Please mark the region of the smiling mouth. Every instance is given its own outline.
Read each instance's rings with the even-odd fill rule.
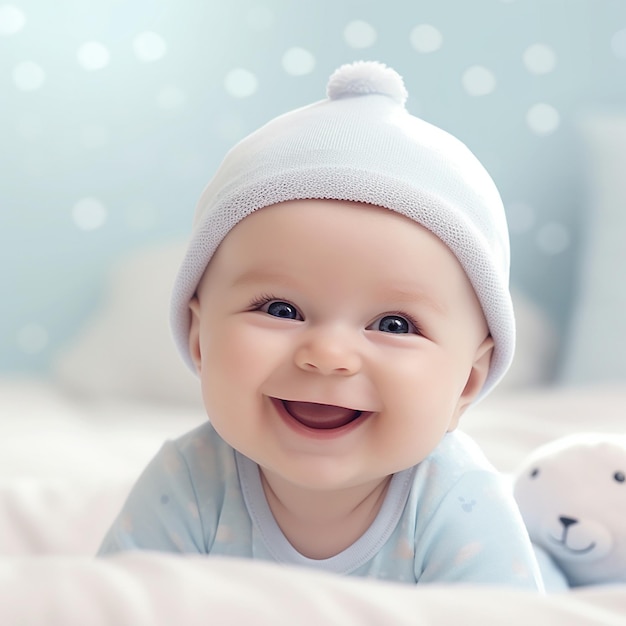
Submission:
[[[308,428],[320,430],[330,430],[340,428],[353,422],[365,415],[370,415],[363,411],[338,406],[308,402],[281,400],[277,399],[291,418]]]
[[[552,542],[562,546],[565,551],[572,554],[576,554],[581,555],[586,554],[592,551],[596,546],[596,542],[591,542],[587,547],[578,549],[570,547],[567,543],[566,538],[560,539],[556,538],[549,534],[548,537]]]

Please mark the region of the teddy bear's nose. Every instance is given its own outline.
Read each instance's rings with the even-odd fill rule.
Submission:
[[[573,518],[562,516],[558,518],[560,519],[559,520],[565,528],[577,523],[579,521],[575,518]]]

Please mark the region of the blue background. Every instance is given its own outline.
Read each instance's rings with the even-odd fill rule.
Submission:
[[[96,0],[14,1],[0,7],[0,372],[47,373],[60,347],[71,340],[101,301],[106,272],[120,255],[147,244],[181,238],[188,233],[196,199],[232,143],[275,115],[323,97],[327,78],[338,65],[358,59],[380,60],[403,74],[409,93],[408,109],[460,137],[486,165],[501,191],[511,226],[512,284],[532,297],[565,335],[576,290],[576,276],[585,229],[585,158],[578,122],[587,111],[623,108],[626,103],[626,2],[619,0],[394,0],[386,1]],[[419,25],[429,25],[434,38],[419,38]]]

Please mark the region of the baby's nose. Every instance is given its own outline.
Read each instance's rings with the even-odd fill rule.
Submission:
[[[347,331],[343,332],[320,329],[312,332],[307,335],[298,347],[295,354],[295,361],[297,366],[305,371],[316,372],[322,375],[333,375],[352,376],[361,369],[362,360],[354,341],[349,338]]]

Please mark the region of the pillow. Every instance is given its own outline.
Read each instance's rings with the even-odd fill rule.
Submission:
[[[86,324],[70,344],[61,351],[53,366],[53,377],[63,386],[82,395],[100,399],[120,398],[125,400],[193,404],[200,404],[199,384],[180,357],[170,334],[168,317],[171,288],[186,246],[186,242],[174,242],[141,249],[125,258],[112,270],[103,300],[103,305]]]
[[[588,114],[582,121],[581,129],[586,148],[588,167],[588,204],[584,228],[583,253],[579,276],[578,291],[565,349],[560,380],[567,385],[603,381],[626,381],[626,333],[623,328],[626,317],[626,281],[623,274],[626,264],[626,246],[624,242],[626,226],[626,114]]]

